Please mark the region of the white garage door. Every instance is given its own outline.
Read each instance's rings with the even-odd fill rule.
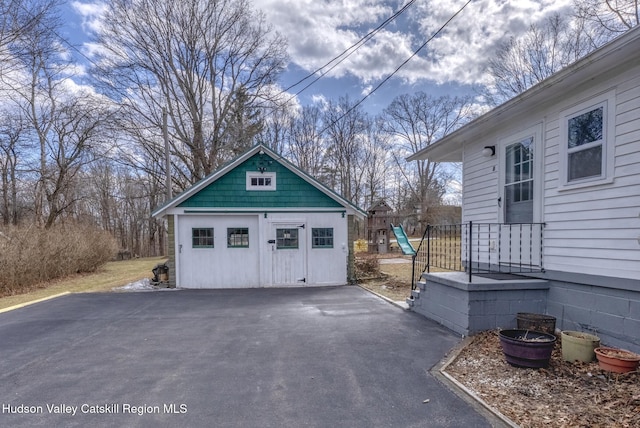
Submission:
[[[258,287],[260,283],[258,216],[254,215],[182,215],[177,218],[176,237],[178,241],[176,250],[178,263],[177,276],[177,286],[183,288],[235,288]]]

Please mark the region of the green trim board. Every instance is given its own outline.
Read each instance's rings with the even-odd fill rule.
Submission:
[[[217,210],[213,209],[185,209],[184,214],[258,214],[281,213],[339,213],[344,216],[346,215],[346,211],[342,209],[335,210],[329,209],[328,210],[322,209],[293,209],[289,210],[281,209],[267,209],[260,208],[252,210],[235,210],[221,209]]]

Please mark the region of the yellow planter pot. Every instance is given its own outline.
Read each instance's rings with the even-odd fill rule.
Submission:
[[[563,331],[561,334],[562,352],[563,360],[571,362],[577,361],[586,362],[594,361],[596,357],[594,349],[600,346],[600,338],[591,334],[575,331]]]

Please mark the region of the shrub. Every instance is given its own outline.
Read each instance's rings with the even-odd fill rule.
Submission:
[[[380,275],[379,262],[376,257],[362,257],[360,258],[356,258],[355,262],[355,266],[356,276],[359,278],[366,278],[375,277]]]
[[[34,226],[13,228],[2,231],[0,235],[0,295],[9,295],[23,293],[39,284],[76,273],[91,272],[112,258],[117,248],[115,240],[109,233],[86,225],[73,224],[44,229]]]

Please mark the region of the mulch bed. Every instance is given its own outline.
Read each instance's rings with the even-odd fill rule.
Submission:
[[[454,361],[446,368],[446,372],[476,394],[492,407],[522,427],[640,427],[640,371],[623,374],[610,373],[599,368],[598,363],[565,362],[562,358],[560,338],[554,349],[548,369],[517,368],[507,364],[501,349],[497,330],[479,333],[471,343],[462,350]]]

